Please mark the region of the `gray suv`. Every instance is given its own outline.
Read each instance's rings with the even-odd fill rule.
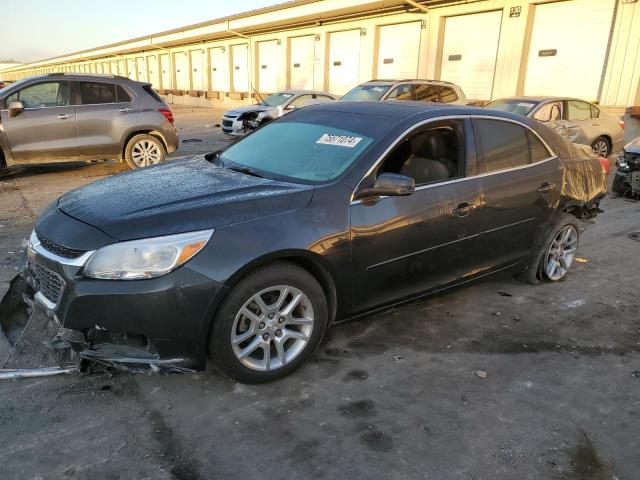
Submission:
[[[27,78],[0,89],[0,169],[12,164],[57,161],[114,159],[125,160],[131,168],[138,168],[161,162],[167,154],[176,150],[178,146],[178,136],[169,107],[148,83],[143,83],[117,76],[58,73]]]

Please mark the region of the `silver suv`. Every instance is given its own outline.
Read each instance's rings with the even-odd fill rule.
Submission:
[[[359,85],[345,94],[339,101],[374,101],[397,100],[449,103],[467,105],[468,101],[460,86],[447,81],[435,80],[407,79],[405,80],[372,80]]]
[[[169,107],[148,83],[143,83],[117,76],[58,73],[30,77],[0,89],[0,169],[12,164],[57,161],[114,159],[125,160],[131,168],[138,168],[161,162],[167,154],[176,150],[178,146],[178,136]]]

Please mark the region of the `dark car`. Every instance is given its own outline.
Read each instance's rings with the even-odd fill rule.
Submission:
[[[164,160],[167,153],[175,151],[178,146],[178,136],[171,110],[161,97],[153,90],[151,84],[134,81],[121,76],[61,73],[27,77],[0,90],[0,169],[7,165],[38,162],[62,162],[80,160],[117,159],[126,161],[131,168],[139,168],[158,163]]]
[[[637,195],[640,194],[640,136],[625,145],[616,163],[616,170],[613,179],[613,184],[611,188],[613,191],[622,195],[629,194]]]
[[[598,160],[581,152],[542,124],[520,116],[466,107],[429,106],[412,102],[334,103],[299,109],[269,124],[218,153],[114,176],[65,194],[40,216],[28,246],[26,275],[38,302],[51,312],[65,332],[80,331],[84,344],[82,358],[108,357],[113,363],[134,356],[156,367],[162,362],[203,369],[208,352],[224,374],[244,382],[262,382],[283,376],[298,367],[315,351],[328,325],[512,268],[530,282],[563,280],[579,246],[577,218],[594,215],[605,192],[605,176]]]

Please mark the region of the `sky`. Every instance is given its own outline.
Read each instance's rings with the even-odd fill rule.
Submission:
[[[163,31],[284,2],[286,0],[0,0],[0,7],[3,11],[0,33],[0,61],[11,59],[22,62],[30,62]]]

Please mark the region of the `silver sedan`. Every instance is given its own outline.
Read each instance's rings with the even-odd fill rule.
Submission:
[[[583,100],[563,97],[511,97],[490,102],[485,108],[509,112],[533,118],[546,124],[570,142],[574,143],[590,145],[596,154],[605,157],[621,149],[624,135],[624,123],[617,117],[606,112],[599,107]]]

